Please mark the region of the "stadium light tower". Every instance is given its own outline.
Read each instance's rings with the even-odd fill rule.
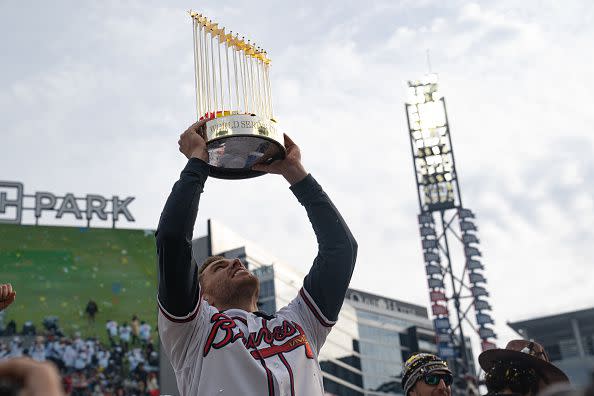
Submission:
[[[489,313],[491,307],[487,301],[488,293],[481,260],[474,213],[469,209],[463,207],[458,176],[456,169],[444,96],[439,93],[436,74],[428,74],[422,79],[408,82],[409,98],[405,104],[420,212],[418,219],[421,242],[439,354],[443,358],[451,362],[459,380],[459,386],[464,386],[466,382],[461,380],[477,375],[470,368],[472,364],[467,353],[467,347],[462,323],[466,322],[480,337],[482,350],[494,348],[496,335],[488,325],[495,323]],[[459,243],[461,260],[454,260],[452,247]],[[475,320],[470,321],[470,311],[474,306]]]

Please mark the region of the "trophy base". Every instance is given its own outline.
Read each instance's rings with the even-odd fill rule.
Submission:
[[[256,177],[266,173],[250,169],[257,164],[268,164],[276,160],[283,159],[286,154],[284,146],[281,142],[274,121],[265,119],[261,117],[252,115],[229,115],[231,116],[220,117],[206,123],[207,143],[207,149],[209,156],[210,176],[222,179],[244,179]]]
[[[242,136],[235,135],[225,138],[220,138],[214,141],[206,143],[209,154],[210,176],[222,179],[245,179],[260,176],[266,173],[252,170],[251,167],[256,164],[268,164],[278,159],[283,159],[285,155],[284,147],[274,140],[256,136]]]

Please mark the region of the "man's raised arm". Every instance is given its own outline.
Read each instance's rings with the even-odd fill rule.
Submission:
[[[304,288],[309,294],[327,319],[335,321],[341,308],[354,269],[358,247],[356,241],[342,217],[322,188],[312,176],[308,175],[305,179],[291,186],[291,189],[299,201],[305,208],[318,242],[318,253],[308,274],[304,280]]]
[[[200,198],[209,170],[207,163],[208,157],[205,141],[201,135],[204,122],[197,122],[180,135],[179,150],[189,159],[178,180],[174,185],[161,215],[156,235],[156,240],[158,259],[158,298],[161,305],[167,312],[175,316],[184,317],[196,306],[199,296],[199,287],[197,273],[197,268],[192,259],[192,236]]]
[[[342,217],[327,195],[313,177],[305,171],[301,163],[300,148],[285,134],[285,145],[287,152],[287,158],[269,165],[258,165],[252,169],[283,175],[290,184],[293,192],[299,201],[305,208],[317,238],[318,244],[318,253],[308,274],[304,280],[304,288],[327,319],[335,321],[341,308],[354,268],[358,247],[356,241]]]

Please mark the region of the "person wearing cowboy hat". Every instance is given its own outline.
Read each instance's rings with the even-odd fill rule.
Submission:
[[[447,363],[435,355],[427,353],[415,353],[405,362],[402,377],[402,385],[405,396],[451,396],[451,385],[453,381],[453,375],[448,367]]]
[[[536,342],[525,340],[511,340],[504,349],[492,349],[482,352],[478,358],[480,366],[485,372],[485,382],[489,394],[518,394],[526,396],[534,396],[550,385],[560,383],[569,383],[569,379],[565,373],[551,363],[549,357],[542,346]]]

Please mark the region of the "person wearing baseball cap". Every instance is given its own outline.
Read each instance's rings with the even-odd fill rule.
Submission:
[[[534,396],[552,384],[570,383],[567,375],[561,370],[552,364],[549,357],[543,347],[536,342],[525,340],[511,340],[504,349],[492,349],[482,352],[478,358],[480,366],[485,372],[485,382],[489,394],[518,394],[526,396]]]
[[[451,396],[451,385],[453,381],[453,375],[446,362],[435,355],[427,353],[415,353],[405,362],[402,377],[402,385],[405,396]]]

